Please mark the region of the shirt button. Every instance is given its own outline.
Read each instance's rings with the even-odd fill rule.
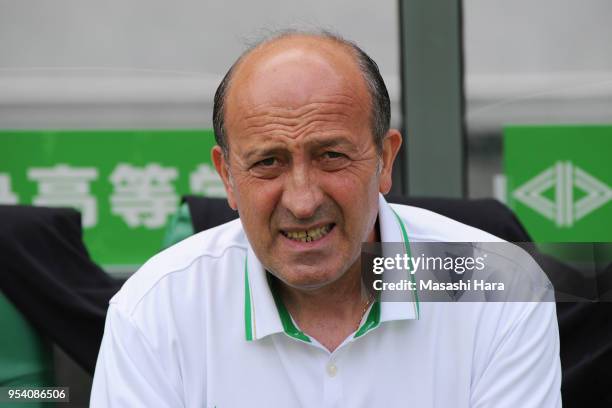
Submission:
[[[327,366],[327,372],[330,377],[335,377],[337,373],[338,370],[336,365],[332,363],[329,363]]]

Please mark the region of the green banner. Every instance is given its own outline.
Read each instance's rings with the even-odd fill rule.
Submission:
[[[612,242],[612,126],[511,126],[504,129],[504,162],[507,181],[507,204],[512,208],[534,239],[540,242]]]
[[[0,131],[0,204],[26,204],[56,207],[72,207],[81,211],[85,242],[94,260],[105,267],[131,268],[141,264],[160,249],[166,223],[177,208],[182,195],[192,193],[210,196],[225,196],[223,186],[211,163],[210,152],[215,143],[213,132],[208,130],[123,130],[119,131]]]

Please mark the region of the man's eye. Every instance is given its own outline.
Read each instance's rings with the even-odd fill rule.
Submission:
[[[348,166],[351,162],[348,156],[342,153],[334,151],[326,151],[321,155],[321,159],[319,161],[321,168],[326,171],[337,171],[342,169]]]
[[[343,158],[347,157],[343,154],[338,152],[330,151],[328,151],[323,154],[323,157],[326,159],[332,159]]]
[[[280,174],[284,169],[285,162],[281,159],[274,157],[269,157],[264,159],[263,159],[256,162],[251,166],[249,170],[252,175],[256,177],[261,178],[267,179],[274,178]]]
[[[277,164],[277,160],[275,158],[271,157],[259,161],[255,163],[254,167],[270,167],[276,164]]]

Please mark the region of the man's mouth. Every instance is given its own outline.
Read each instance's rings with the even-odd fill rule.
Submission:
[[[302,242],[310,242],[318,240],[322,238],[330,232],[334,228],[335,224],[331,223],[323,226],[311,229],[298,231],[285,231],[281,230],[281,233],[286,237],[292,240]]]

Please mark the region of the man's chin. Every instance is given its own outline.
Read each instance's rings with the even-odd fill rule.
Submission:
[[[313,291],[324,287],[331,284],[340,278],[343,273],[339,270],[342,268],[333,268],[318,266],[312,266],[296,265],[296,266],[279,273],[274,275],[278,278],[285,284],[295,289],[306,291]]]

